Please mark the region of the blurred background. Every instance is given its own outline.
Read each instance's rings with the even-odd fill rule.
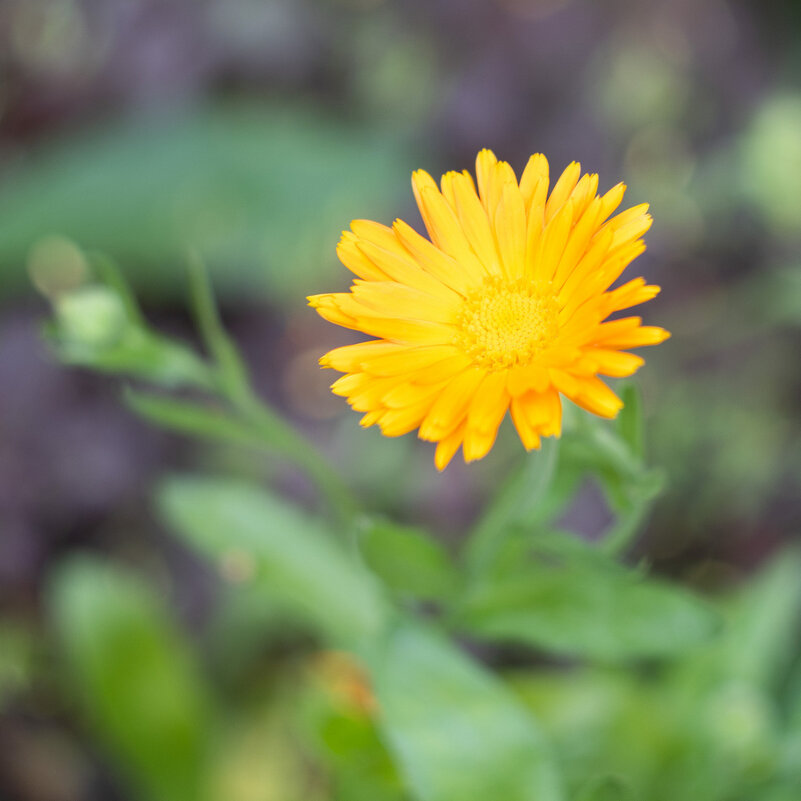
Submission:
[[[155,481],[166,472],[195,467],[270,476],[301,498],[306,490],[292,474],[241,452],[199,445],[155,430],[124,409],[117,380],[59,367],[39,334],[48,309],[29,277],[65,263],[81,272],[92,250],[113,257],[133,285],[151,321],[164,331],[192,342],[195,336],[186,304],[185,252],[194,247],[209,264],[226,323],[245,354],[258,390],[330,453],[369,507],[436,530],[454,544],[520,448],[509,430],[484,462],[434,473],[432,448],[410,436],[395,441],[358,429],[357,416],[327,391],[332,375],[316,368],[320,353],[354,339],[318,319],[304,304],[309,293],[344,290],[349,278],[333,252],[339,233],[354,218],[419,220],[408,185],[411,170],[471,169],[478,149],[488,146],[520,171],[531,152],[546,152],[556,173],[574,158],[600,176],[602,189],[625,180],[628,204],[650,201],[654,218],[646,253],[628,270],[664,287],[643,314],[673,332],[673,340],[651,353],[638,379],[645,396],[649,463],[663,468],[668,481],[637,550],[657,571],[707,591],[738,586],[801,533],[801,189],[801,6],[794,0],[673,0],[669,2],[547,0],[0,0],[0,798],[20,801],[134,799],[124,772],[85,722],[63,671],[48,586],[73,552],[90,550],[134,566],[166,597],[179,635],[204,654],[203,670],[233,708],[257,709],[235,732],[216,775],[225,801],[331,797],[305,746],[293,749],[282,732],[281,687],[310,648],[301,633],[237,608],[220,613],[218,579],[155,523],[147,501]],[[598,490],[587,485],[571,514],[573,525],[591,537],[607,513]],[[370,733],[330,712],[329,743],[367,753]],[[363,784],[342,771],[339,799],[356,799]],[[343,680],[335,659],[314,673]],[[307,783],[296,795],[284,790],[299,776]]]

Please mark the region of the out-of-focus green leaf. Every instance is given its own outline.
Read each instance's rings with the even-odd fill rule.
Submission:
[[[324,654],[313,672],[317,680],[310,683],[305,694],[302,713],[305,734],[310,746],[330,772],[331,794],[332,801],[407,801],[408,797],[398,771],[377,730],[374,709],[364,707],[364,700],[371,697],[366,687],[363,696],[359,691],[360,679],[351,671],[360,669],[358,665],[340,652]]]
[[[591,70],[592,82],[592,98],[600,114],[612,129],[619,132],[636,131],[647,125],[665,124],[680,118],[686,107],[690,85],[688,75],[663,53],[658,52],[641,42],[614,38],[606,43]]]
[[[787,783],[785,786],[773,787],[758,796],[758,801],[797,801],[801,792],[801,784],[797,783]]]
[[[728,614],[727,636],[718,656],[723,674],[731,678],[771,690],[784,680],[786,673],[797,654],[797,634],[801,616],[801,550],[786,549],[773,558],[730,604]]]
[[[379,634],[387,615],[386,602],[371,574],[362,567],[354,556],[345,553],[323,522],[312,518],[286,502],[254,486],[225,479],[177,478],[165,482],[159,494],[159,507],[165,519],[190,545],[216,561],[227,559],[232,555],[248,567],[252,581],[262,582],[274,593],[291,604],[319,626],[323,632],[341,642],[352,642]]]
[[[742,193],[756,203],[763,213],[768,223],[778,231],[794,235],[801,223],[801,211],[797,202],[797,186],[795,178],[801,169],[801,146],[797,134],[798,128],[801,123],[801,95],[787,93],[768,97],[754,116],[748,129],[742,139],[740,164],[737,173],[740,179],[739,188]]]
[[[621,659],[670,656],[703,643],[716,628],[716,615],[704,602],[679,587],[645,578],[642,574],[620,567],[597,551],[570,537],[551,537],[534,541],[523,539],[521,549],[529,550],[513,560],[506,558],[504,567],[478,584],[464,602],[455,623],[472,634],[496,641],[521,643],[563,654],[610,661]]]
[[[630,385],[624,385],[622,395],[626,405],[614,425],[585,414],[575,415],[573,426],[564,439],[561,450],[559,471],[554,484],[570,489],[574,488],[579,478],[588,474],[598,482],[615,517],[612,523],[602,535],[602,548],[613,555],[624,551],[636,534],[651,508],[653,502],[663,489],[664,479],[661,471],[647,468],[643,460],[644,444],[642,412],[637,391]],[[570,493],[563,495],[565,501],[569,501]],[[552,512],[558,512],[560,507],[555,507]]]
[[[370,520],[363,529],[360,542],[365,561],[390,589],[402,596],[426,599],[446,599],[457,587],[458,575],[449,555],[442,545],[419,529],[397,525],[387,520]]]
[[[132,575],[88,556],[67,562],[59,570],[50,589],[49,608],[81,706],[102,743],[147,801],[177,801],[202,797],[204,760],[213,728],[209,698],[192,655],[159,599]]]
[[[520,672],[512,680],[513,686],[533,710],[557,745],[572,798],[592,775],[620,775],[632,786],[632,797],[658,801],[691,798],[695,801],[781,801],[798,796],[801,789],[799,717],[788,673],[788,661],[797,650],[796,642],[799,556],[792,550],[779,556],[730,600],[723,603],[728,625],[705,645],[681,655],[663,670],[639,673],[603,668]],[[790,687],[785,696],[776,693]]]
[[[580,790],[576,801],[625,801],[632,798],[632,791],[630,787],[623,779],[616,777],[605,776],[590,781]]]
[[[391,218],[412,169],[420,164],[408,156],[398,132],[368,130],[363,124],[349,125],[319,111],[252,102],[185,110],[148,118],[126,119],[44,145],[14,173],[5,176],[0,193],[0,266],[6,287],[22,283],[22,274],[14,275],[34,242],[53,232],[71,238],[81,246],[105,252],[123,264],[135,266],[135,284],[183,292],[185,249],[194,247],[210,264],[217,286],[243,295],[262,287],[274,298],[298,297],[319,289],[321,276],[334,273],[334,242],[352,217]]]
[[[308,756],[298,745],[286,707],[290,703],[297,703],[297,695],[293,686],[281,687],[281,697],[271,704],[263,699],[250,697],[245,709],[229,718],[224,729],[216,734],[217,748],[208,779],[208,790],[204,801],[322,801],[329,801],[330,796],[315,771],[310,770]]]
[[[372,722],[365,718],[341,714],[329,718],[322,726],[327,760],[331,765],[334,776],[334,800],[339,801],[406,801],[408,795],[393,763],[378,735]]]
[[[483,801],[494,798],[510,801],[556,801],[562,798],[560,780],[547,742],[530,715],[499,680],[472,661],[439,635],[413,624],[402,624],[372,653],[369,660],[380,711],[380,726],[415,798],[421,801]]]

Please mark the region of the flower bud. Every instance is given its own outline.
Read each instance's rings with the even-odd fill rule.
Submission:
[[[61,334],[72,341],[94,347],[110,347],[120,342],[128,326],[128,319],[124,305],[116,293],[107,287],[99,285],[92,285],[79,288],[58,298],[54,305]]]

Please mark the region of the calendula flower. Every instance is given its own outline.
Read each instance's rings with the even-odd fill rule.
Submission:
[[[639,277],[610,290],[628,264],[646,249],[642,237],[652,222],[645,203],[614,215],[626,190],[622,182],[598,197],[598,175],[582,175],[579,163],[570,163],[549,191],[549,164],[541,153],[531,157],[518,183],[512,167],[484,149],[476,161],[478,191],[469,172],[444,174],[440,188],[424,170],[413,173],[412,186],[430,241],[398,219],[391,228],[372,221],[354,220],[337,247],[338,258],[358,277],[347,293],[313,295],[308,301],[324,319],[377,338],[331,350],[319,363],[345,373],[331,388],[363,415],[362,426],[379,425],[384,435],[397,437],[419,428],[419,438],[437,443],[435,465],[443,470],[461,445],[466,462],[482,458],[491,448],[508,409],[525,449],[539,448],[541,438],[561,433],[561,395],[600,417],[614,418],[624,404],[598,376],[630,376],[643,364],[643,359],[625,350],[662,342],[670,335],[662,328],[642,325],[640,316],[606,320],[612,314],[652,299],[660,290]]]

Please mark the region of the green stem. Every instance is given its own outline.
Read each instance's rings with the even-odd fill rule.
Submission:
[[[621,517],[604,535],[598,544],[598,549],[612,557],[618,557],[626,552],[638,533],[651,503],[639,503],[630,511]]]
[[[333,467],[315,447],[254,393],[247,368],[241,358],[236,345],[223,327],[210,283],[203,262],[196,253],[191,253],[188,260],[192,305],[200,331],[217,368],[219,390],[233,408],[264,442],[302,470],[314,481],[346,528],[351,527],[358,513],[358,505],[354,497]]]
[[[598,544],[600,550],[612,557],[619,557],[627,551],[638,534],[652,507],[654,502],[664,487],[664,479],[662,473],[658,470],[653,469],[643,474],[641,478],[641,484],[636,488],[636,493],[630,502],[630,506],[619,514],[617,520],[604,534]]]
[[[295,430],[278,414],[249,391],[247,398],[229,399],[236,410],[244,420],[253,427],[254,431],[264,442],[290,462],[304,471],[316,485],[336,514],[341,524],[348,530],[352,526],[359,513],[359,506],[354,496],[334,468],[309,440]]]
[[[482,516],[472,531],[467,544],[465,558],[469,574],[479,576],[491,565],[509,534],[512,524],[524,518],[527,511],[536,506],[549,488],[556,469],[558,452],[558,439],[548,438],[543,441],[542,450],[537,454],[527,455],[521,467],[508,479]]]

